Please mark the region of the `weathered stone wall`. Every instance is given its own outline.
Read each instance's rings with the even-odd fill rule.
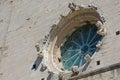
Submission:
[[[94,57],[92,61],[87,69],[87,71],[98,69],[102,67],[108,66],[112,64],[119,63],[120,61],[120,49],[120,42],[119,44],[120,39],[120,35],[116,35],[116,31],[120,29],[120,21],[119,23],[120,17],[120,1],[118,0],[67,0],[12,0],[1,0],[0,3],[0,55],[1,53],[0,58],[1,59],[0,66],[0,80],[39,80],[43,78],[47,78],[49,76],[48,75],[47,71],[43,72],[40,71],[41,64],[39,67],[36,71],[32,70],[31,69],[37,57],[37,53],[35,47],[36,42],[38,42],[49,32],[51,27],[54,23],[58,23],[58,22],[60,18],[60,14],[66,15],[70,11],[68,7],[67,7],[70,2],[73,2],[79,5],[83,4],[84,5],[92,4],[99,8],[98,9],[98,10],[100,14],[104,16],[106,21],[105,23],[107,30],[107,35],[103,40],[103,44],[102,48],[98,53],[94,55]],[[109,71],[111,72],[102,73],[103,80],[109,80],[110,78],[107,76],[110,75],[114,77],[111,73],[113,71]],[[99,76],[102,74],[98,74],[98,78],[96,74],[93,78],[89,78],[88,80],[99,80]],[[96,65],[96,61],[97,61],[100,60],[100,65]],[[120,79],[118,77],[114,80],[118,80]],[[115,74],[117,74],[117,70],[115,70]],[[115,79],[113,78],[111,80]],[[83,79],[86,80],[88,79]]]
[[[91,76],[80,79],[78,80],[119,80],[120,78],[120,68],[119,68],[117,69],[116,69],[102,73]]]

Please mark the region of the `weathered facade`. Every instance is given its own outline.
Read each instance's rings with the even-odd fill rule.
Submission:
[[[0,80],[57,80],[119,80],[120,76],[120,55],[119,51],[120,47],[120,29],[119,25],[120,15],[120,1],[118,0],[61,0],[20,0],[1,0],[0,3],[0,60]],[[74,65],[75,66],[68,66],[71,70],[67,70],[61,56],[62,52],[62,48],[64,48],[64,45],[74,31],[78,30],[79,26],[83,26],[88,24],[96,25],[97,31],[96,33],[102,36],[103,38],[95,44],[97,49],[92,56],[89,54],[84,55],[83,59],[86,61],[83,65],[78,67]],[[82,50],[86,49],[89,50],[89,45],[82,47]]]

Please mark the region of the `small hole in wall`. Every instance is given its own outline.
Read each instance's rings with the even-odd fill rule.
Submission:
[[[61,60],[62,59],[58,58],[58,61],[61,62]]]
[[[100,61],[96,61],[97,65],[100,65]]]
[[[116,35],[119,35],[120,33],[120,31],[116,31]]]
[[[13,1],[10,1],[10,3],[13,3]]]
[[[61,68],[62,71],[65,71],[63,70],[65,69]]]
[[[32,18],[28,18],[25,20],[30,20]]]

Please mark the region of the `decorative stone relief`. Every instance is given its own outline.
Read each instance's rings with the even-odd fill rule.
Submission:
[[[102,39],[101,36],[105,36],[106,34],[106,30],[104,26],[103,27],[103,23],[105,20],[103,22],[103,20],[97,11],[97,7],[96,7],[92,5],[84,6],[86,5],[77,5],[73,3],[69,3],[68,7],[69,7],[71,11],[65,16],[60,14],[61,18],[58,24],[53,24],[51,27],[51,31],[50,29],[49,35],[46,35],[42,42],[42,44],[36,44],[35,46],[39,57],[41,58],[45,57],[44,58],[45,65],[44,63],[41,64],[43,69],[47,69],[49,70],[48,73],[52,76],[52,80],[55,80],[55,76],[53,75],[57,75],[58,80],[68,80],[68,76],[69,78],[69,79],[74,76],[76,76],[80,74],[78,73],[82,73],[82,66],[84,69],[84,65],[78,66],[74,65],[72,66],[72,70],[66,73],[66,71],[63,66],[64,66],[65,63],[63,63],[62,59],[62,51],[61,49],[63,48],[64,44],[67,40],[72,34],[75,31],[79,28],[79,26],[81,27],[86,25],[91,24],[91,26],[94,26],[94,29],[92,34],[95,36],[94,34],[97,33],[96,36],[100,38],[98,39]],[[90,52],[89,50],[93,51],[90,49],[92,45],[95,44],[95,49],[98,48],[99,50],[102,45],[102,43],[100,40],[97,44],[97,42],[93,43],[91,42],[95,40],[91,40],[89,44],[90,45],[87,45],[83,44],[82,49],[80,48],[78,53],[82,53],[82,54],[84,57],[79,59],[85,59],[80,61],[84,61],[84,63],[88,62],[89,64],[92,60],[91,57],[93,54],[92,52],[90,55],[86,52]],[[86,30],[92,31],[93,27],[92,29],[82,29],[86,31],[88,31]],[[83,53],[86,53],[86,54],[84,55]],[[99,29],[98,30],[98,31],[95,30]],[[92,37],[90,38],[95,38],[93,37]],[[77,45],[78,44],[74,43],[75,44]],[[39,46],[42,45],[42,47]],[[73,50],[71,49],[70,49],[68,50]],[[89,65],[88,63],[87,67]],[[97,35],[99,34],[100,36]],[[68,75],[67,77],[65,76]],[[90,26],[89,28],[91,28]],[[85,33],[84,35],[86,35]],[[78,36],[77,38],[79,38]],[[95,39],[97,39],[96,37]],[[68,57],[67,55],[66,57]],[[71,64],[70,62],[69,64]],[[62,67],[62,71],[61,69]],[[86,49],[88,50],[85,50]]]
[[[79,71],[80,71],[78,67],[79,66],[73,66],[72,69],[72,74],[73,72],[72,76],[74,76],[78,75]]]
[[[102,26],[104,25],[100,22],[102,21],[97,21],[96,25],[98,28],[98,29],[97,33],[103,36],[107,35],[106,34],[106,28]]]
[[[87,62],[91,62],[92,59],[91,58],[89,54],[88,54],[84,57]]]
[[[99,41],[96,46],[99,50],[100,49],[103,43],[102,41]]]

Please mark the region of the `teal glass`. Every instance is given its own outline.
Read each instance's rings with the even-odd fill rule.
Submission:
[[[102,37],[101,35],[97,34],[97,30],[98,30],[96,26],[93,24],[87,24],[83,26],[78,28],[75,32],[74,31],[70,37],[69,36],[66,42],[64,44],[61,50],[61,58],[63,65],[64,69],[67,70],[71,70],[72,68],[72,66],[76,66],[80,67],[84,65],[86,62],[86,60],[84,58],[88,53],[91,57],[97,49],[96,44],[99,42],[97,41],[101,41]]]

